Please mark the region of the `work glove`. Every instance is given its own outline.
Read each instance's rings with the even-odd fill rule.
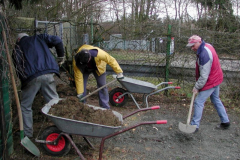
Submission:
[[[85,96],[82,95],[84,94],[78,94],[77,97],[79,100],[79,102],[82,102],[83,104],[84,100],[80,100]]]
[[[65,57],[57,57],[57,61],[59,66],[61,66],[65,61]]]
[[[116,78],[119,79],[123,79],[124,78],[123,73],[118,73]]]

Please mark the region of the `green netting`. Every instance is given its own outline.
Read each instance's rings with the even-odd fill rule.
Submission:
[[[9,89],[10,88],[9,83],[9,69],[6,52],[4,48],[2,47],[1,47],[0,64],[0,104],[2,109],[3,107],[3,111],[1,108],[1,117],[0,121],[1,125],[0,134],[0,159],[4,159],[3,155],[9,155],[13,153],[13,146],[12,127],[12,120],[10,104],[11,104],[10,100]],[[4,42],[3,40],[2,33],[3,29],[6,29],[5,20],[4,16],[0,14],[0,21],[1,19],[0,28],[0,38],[1,46],[3,46],[4,46]]]

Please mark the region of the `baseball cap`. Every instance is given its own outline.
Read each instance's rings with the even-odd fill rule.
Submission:
[[[198,35],[195,35],[191,36],[188,40],[188,45],[187,43],[186,47],[192,47],[195,43],[200,42],[201,42],[201,37],[197,36]]]
[[[30,36],[28,34],[24,33],[19,33],[17,36],[17,40],[20,39],[25,36]]]

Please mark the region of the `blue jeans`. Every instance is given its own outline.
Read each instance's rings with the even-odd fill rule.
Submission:
[[[204,104],[208,97],[210,97],[211,102],[214,104],[215,109],[216,109],[218,114],[220,118],[221,123],[224,123],[229,122],[228,116],[226,112],[225,108],[222,103],[219,97],[220,88],[219,85],[204,91],[200,91],[197,96],[194,102],[194,113],[193,117],[191,121],[191,125],[197,125],[197,128],[199,128],[201,117],[202,119],[203,108],[204,110]]]
[[[52,73],[49,74],[42,75],[38,77],[37,77],[29,82],[22,90],[21,106],[23,121],[24,134],[28,137],[30,138],[33,137],[33,125],[32,108],[32,104],[37,93],[40,90],[44,98],[46,103],[48,103],[51,99],[58,98],[60,98],[59,97],[56,91],[56,86],[55,81]]]

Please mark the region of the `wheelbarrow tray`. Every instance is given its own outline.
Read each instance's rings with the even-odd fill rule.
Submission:
[[[144,93],[142,94],[146,93],[146,94],[150,93],[155,90],[157,89],[157,85],[156,87],[154,84],[147,82],[139,80],[134,79],[127,77],[122,78],[124,79],[120,79],[118,80],[121,85],[130,92],[133,93]],[[116,75],[113,75],[114,78],[116,78]]]
[[[61,100],[65,100],[63,99],[53,99],[42,108],[42,113],[46,115],[57,127],[60,130],[64,132],[69,134],[73,134],[85,136],[100,137],[104,137],[113,133],[119,130],[122,126],[112,126],[102,125],[94,123],[87,122],[70,119],[56,116],[48,114],[49,110],[50,110],[52,105],[56,104]],[[115,116],[122,122],[123,120],[122,115],[119,113],[115,111],[112,111]],[[88,106],[91,107],[95,109],[100,109],[104,110],[106,109],[90,105]]]

